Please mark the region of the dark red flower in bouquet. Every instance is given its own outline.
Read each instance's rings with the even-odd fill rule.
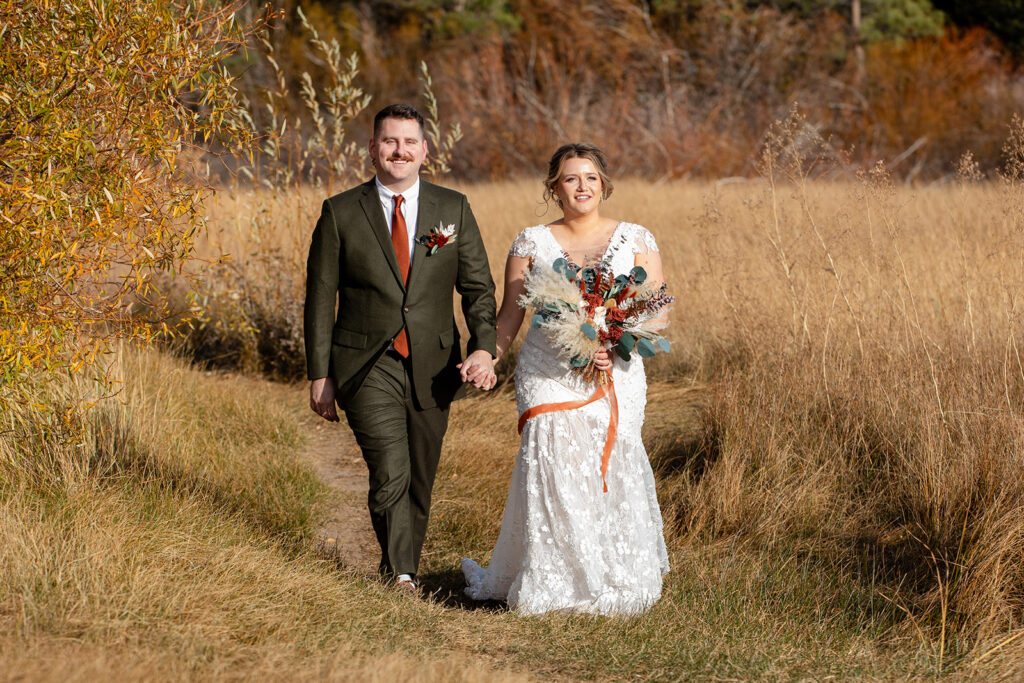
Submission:
[[[593,315],[593,314],[597,307],[602,306],[604,302],[604,298],[599,294],[585,293],[581,296],[586,303],[588,315]]]
[[[607,308],[605,315],[605,319],[608,324],[616,323],[620,324],[624,321],[628,314],[628,312],[624,309],[614,307],[616,308]]]

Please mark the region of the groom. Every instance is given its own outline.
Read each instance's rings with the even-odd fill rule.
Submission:
[[[464,195],[421,180],[418,173],[427,153],[422,116],[413,107],[392,104],[376,114],[369,153],[376,170],[376,178],[326,200],[312,237],[308,261],[304,325],[311,408],[328,421],[338,421],[335,403],[343,409],[369,469],[369,515],[382,552],[379,572],[395,578],[398,587],[417,592],[415,579],[427,525],[432,489],[451,402],[464,381],[486,390],[494,385],[495,313],[494,286],[479,229]],[[468,356],[462,363],[459,336],[454,318],[453,290],[459,292],[469,333]],[[444,245],[444,233],[451,225],[454,233]]]

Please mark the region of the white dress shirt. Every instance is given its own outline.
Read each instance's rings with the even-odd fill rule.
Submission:
[[[414,249],[418,211],[418,202],[420,187],[420,182],[418,178],[413,185],[401,193],[395,193],[383,185],[378,178],[374,179],[384,214],[389,233],[392,233],[392,219],[394,208],[394,198],[397,194],[401,194],[404,200],[400,209],[405,219],[408,236],[410,259],[411,264]]]

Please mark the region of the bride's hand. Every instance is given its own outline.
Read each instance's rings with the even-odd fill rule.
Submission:
[[[594,353],[592,357],[595,368],[601,371],[608,371],[612,368],[613,362],[609,349],[603,347]]]

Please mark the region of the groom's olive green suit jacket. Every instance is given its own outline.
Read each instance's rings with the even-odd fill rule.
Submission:
[[[459,332],[454,317],[453,290],[459,291],[469,334],[468,352],[483,349],[495,355],[495,289],[479,229],[465,195],[421,180],[415,245],[407,284],[403,283],[374,179],[326,200],[313,234],[308,260],[304,323],[308,378],[333,377],[337,387],[337,401],[343,407],[355,394],[372,365],[405,325],[410,345],[410,366],[413,394],[419,408],[447,407],[462,385],[456,364],[461,360]],[[456,237],[433,254],[419,240],[434,228],[454,224]]]

